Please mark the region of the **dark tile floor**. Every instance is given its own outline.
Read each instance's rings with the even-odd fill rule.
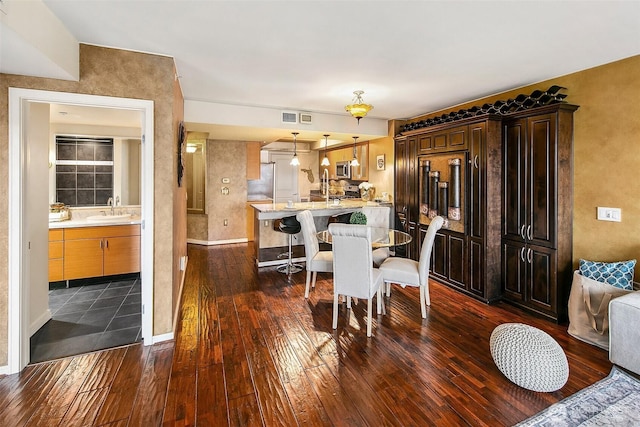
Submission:
[[[137,342],[141,340],[141,283],[138,275],[123,276],[74,282],[69,288],[64,287],[58,288],[52,284],[49,293],[49,306],[53,318],[31,337],[31,363],[39,362]]]

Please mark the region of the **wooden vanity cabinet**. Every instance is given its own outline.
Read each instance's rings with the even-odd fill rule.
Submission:
[[[140,225],[119,225],[117,226],[105,226],[70,228],[65,229],[64,242],[64,279],[68,280],[91,277],[131,273],[140,271]]]
[[[63,281],[63,256],[64,252],[63,243],[64,245],[63,239],[64,233],[62,229],[50,229],[48,235],[49,235],[48,266],[48,277],[49,282]]]

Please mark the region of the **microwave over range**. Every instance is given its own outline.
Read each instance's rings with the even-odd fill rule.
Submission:
[[[339,161],[341,162],[336,162],[336,178],[341,178],[350,179],[351,177],[351,169],[350,162],[348,161]]]

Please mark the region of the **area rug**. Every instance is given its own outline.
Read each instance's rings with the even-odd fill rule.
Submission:
[[[618,368],[614,366],[609,376],[598,382],[555,404],[517,425],[519,427],[542,426],[546,427],[579,426],[640,426],[640,381]]]

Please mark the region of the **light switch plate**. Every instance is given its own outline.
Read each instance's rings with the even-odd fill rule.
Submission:
[[[597,220],[609,221],[616,222],[621,222],[621,208],[603,207],[597,207]]]

